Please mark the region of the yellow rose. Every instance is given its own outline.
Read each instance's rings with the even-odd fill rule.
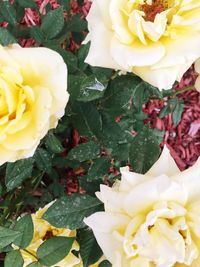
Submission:
[[[98,242],[103,251],[106,258],[111,262],[113,267],[182,267],[187,266],[196,267],[200,267],[200,159],[194,166],[187,170],[180,172],[178,168],[170,155],[168,150],[165,148],[160,158],[148,172],[144,175],[130,172],[128,167],[122,168],[121,171],[122,176],[121,181],[116,182],[112,188],[101,184],[101,190],[97,194],[98,198],[104,203],[105,208],[105,212],[98,212],[85,219],[85,223],[91,227]]]
[[[199,58],[195,63],[195,71],[199,74],[200,74],[200,60]],[[199,91],[200,91],[200,75],[197,77],[195,84],[195,88]]]
[[[64,110],[68,100],[67,85],[67,68],[62,58],[58,53],[46,48],[22,48],[18,45],[14,45],[7,47],[0,46],[0,64],[1,68],[0,77],[0,165],[8,161],[13,162],[20,159],[32,156],[40,141],[46,134],[49,129],[56,127],[58,121],[64,114]]]
[[[48,223],[47,221],[42,219],[43,214],[44,214],[49,207],[54,203],[52,202],[40,209],[34,214],[32,214],[32,218],[34,227],[34,233],[33,238],[31,242],[28,247],[24,250],[22,249],[20,250],[23,258],[24,259],[24,263],[23,267],[27,267],[30,263],[35,262],[37,261],[36,254],[37,250],[42,243],[49,238],[55,236],[74,237],[76,236],[76,232],[75,230],[71,230],[64,228],[57,228]],[[79,244],[75,240],[70,251],[70,252],[64,259],[59,262],[55,264],[55,267],[83,267],[83,263],[81,259],[77,257],[71,252],[72,250],[79,251]],[[91,265],[88,267],[98,267],[101,261],[102,261],[106,258],[102,257],[101,257],[98,262]],[[18,249],[18,247],[14,245],[13,244],[13,248]]]
[[[87,18],[88,22],[89,33],[85,42],[91,41],[89,53],[85,61],[94,66],[112,68],[124,71],[133,72],[149,83],[161,89],[170,89],[175,81],[180,79],[184,73],[200,55],[200,1],[196,0],[94,0]]]
[[[34,227],[34,235],[32,240],[30,244],[26,249],[26,251],[21,249],[21,253],[24,260],[24,267],[28,266],[31,263],[37,261],[37,258],[34,257],[39,246],[47,239],[54,236],[59,236],[72,237],[76,236],[76,231],[63,228],[57,228],[53,226],[46,221],[42,219],[43,214],[44,214],[49,207],[54,203],[52,202],[51,202],[43,208],[38,210],[35,214],[32,214],[32,218]],[[82,267],[81,260],[75,256],[72,252],[70,252],[65,258],[56,264],[54,265],[57,267]],[[79,246],[77,242],[78,241],[74,241],[71,251],[74,250],[77,251],[79,250]]]

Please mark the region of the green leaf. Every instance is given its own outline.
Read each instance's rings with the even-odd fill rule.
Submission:
[[[26,8],[33,8],[38,9],[36,2],[33,0],[17,0],[17,1],[21,7]]]
[[[47,13],[43,19],[42,21],[41,28],[44,33],[48,39],[51,39],[60,33],[64,25],[64,22],[63,9],[64,8],[60,7],[56,9]]]
[[[77,62],[78,64],[77,58],[74,54],[69,51],[63,50],[65,49],[56,49],[54,46],[54,50],[58,52],[63,58],[68,67],[68,71],[72,73],[73,73],[77,71],[78,71]]]
[[[47,240],[41,244],[37,251],[37,257],[39,258],[39,262],[43,265],[47,266],[51,266],[54,265],[66,257],[70,251],[75,238],[71,237],[55,236],[57,237],[53,237]]]
[[[75,115],[71,117],[72,124],[73,124],[76,129],[78,129],[78,130],[81,135],[94,136],[98,136],[100,131],[102,130],[102,121],[101,116],[95,105],[94,105],[91,103],[81,103],[76,102],[73,106],[72,108],[75,114]]]
[[[2,195],[3,189],[3,187],[0,183],[0,197]]]
[[[70,8],[71,8],[70,4],[70,0],[58,0],[58,3],[64,7],[68,13],[70,12]]]
[[[108,140],[114,142],[120,143],[124,143],[127,141],[125,132],[123,131],[119,124],[115,122],[114,118],[109,115],[109,113],[105,112],[101,112],[102,122],[102,131],[98,133],[98,137],[102,139],[101,140],[103,143],[107,143]]]
[[[5,258],[5,260],[4,267],[14,267],[12,266],[19,267],[23,267],[24,261],[21,254],[18,250],[13,250],[9,252],[8,252]]]
[[[37,26],[33,26],[32,28],[31,26],[30,33],[31,37],[32,37],[39,43],[43,43],[45,39],[45,37],[43,33],[39,27]]]
[[[145,102],[145,96],[146,98],[145,93],[147,84],[145,82],[141,81],[142,82],[138,83],[134,90],[133,97],[133,101],[135,109],[136,107],[137,112],[140,112],[142,110],[142,106]]]
[[[8,192],[9,191],[15,188],[21,184],[24,180],[31,176],[33,167],[34,159],[32,158],[27,158],[29,159],[25,159],[17,161],[13,163],[8,163],[6,169],[6,174],[5,181]]]
[[[107,174],[111,164],[109,159],[106,157],[100,157],[93,161],[93,163],[90,167],[88,171],[88,177],[92,178],[91,179],[91,180],[95,178],[98,178],[106,174]]]
[[[40,263],[38,262],[32,262],[32,263],[26,266],[27,267],[42,267]]]
[[[89,169],[87,175],[81,176],[79,178],[79,182],[81,187],[85,189],[88,194],[93,195],[100,189],[100,184],[102,184],[105,175],[108,175],[108,171],[111,165],[110,160],[106,157],[102,157],[95,159]]]
[[[85,45],[81,45],[81,46],[78,51],[78,57],[79,65],[80,69],[84,70],[88,65],[88,64],[84,62],[89,51],[90,45],[89,43]]]
[[[159,143],[155,134],[153,130],[148,128],[148,126],[144,126],[142,130],[138,132],[131,145],[130,148],[129,154],[130,162],[134,172],[141,173],[146,173],[155,162],[158,158],[160,154],[160,148]]]
[[[45,139],[45,143],[48,148],[53,152],[56,153],[60,153],[64,151],[64,148],[63,148],[61,143],[59,139],[54,135],[52,131],[50,131],[47,135]]]
[[[84,3],[84,0],[77,0],[78,3],[81,7]]]
[[[87,175],[83,175],[85,176],[80,176],[79,179],[79,183],[80,187],[84,189],[85,191],[86,189],[87,194],[93,196],[95,196],[95,193],[100,190],[100,186],[103,182],[103,181],[102,177],[95,177],[92,179]]]
[[[13,26],[15,26],[17,24],[16,13],[16,12],[13,6],[7,1],[1,1],[0,4],[0,12],[1,14],[7,22],[8,22]]]
[[[120,161],[124,161],[127,162],[129,157],[129,153],[130,143],[118,144],[115,142],[111,142],[113,141],[106,143],[105,142],[106,147],[110,150],[110,152],[115,159],[116,160]],[[118,167],[122,167],[124,164],[123,165],[119,165]]]
[[[0,249],[4,248],[5,247],[14,242],[14,241],[21,233],[18,231],[13,230],[8,228],[2,227],[0,225]]]
[[[181,120],[182,114],[184,110],[184,102],[181,100],[177,99],[175,106],[173,110],[172,117],[174,125],[177,126]]]
[[[25,15],[25,8],[21,7],[23,6],[18,5],[17,2],[15,2],[14,3],[16,12],[16,17],[18,23],[19,21],[19,24],[24,17]],[[19,33],[23,32],[23,34],[25,30],[29,30],[28,28],[20,29],[20,27],[15,27],[14,30],[13,28],[14,32],[12,31],[12,32],[15,36],[17,38],[19,37],[14,34],[15,31],[21,32]],[[25,38],[25,34],[23,37]],[[17,5],[15,5],[15,3],[17,4]]]
[[[159,118],[162,118],[167,115],[171,113],[172,113],[172,116],[173,122],[175,126],[178,125],[181,119],[183,111],[184,111],[184,103],[181,99],[175,98],[173,98],[168,101],[167,105],[165,105],[162,109],[159,114]]]
[[[97,242],[93,234],[92,230],[88,229],[83,229],[79,231],[78,238],[78,242],[80,246],[80,252],[81,258],[83,262],[83,267],[87,267],[95,263],[99,260],[102,255],[102,251]]]
[[[148,91],[150,96],[157,96],[157,97],[162,99],[163,98],[163,94],[162,93],[158,88],[153,86],[150,84],[146,83],[146,88]]]
[[[89,141],[89,142],[82,144],[77,145],[77,146],[70,150],[70,151],[68,154],[67,159],[71,160],[75,160],[81,162],[88,160],[95,159],[100,153],[100,148],[98,144],[93,141]]]
[[[172,110],[171,109],[169,104],[168,104],[164,106],[161,110],[158,117],[162,119],[163,118],[167,115],[171,113]]]
[[[113,70],[111,69],[99,67],[90,66],[90,70],[91,69],[93,74],[98,80],[102,81],[107,82],[111,79],[113,74]]]
[[[87,21],[82,19],[80,14],[75,14],[68,23],[68,31],[77,32],[78,32],[78,33],[83,31],[86,30],[87,30]]]
[[[101,262],[98,267],[112,267],[111,263],[109,261],[105,260]]]
[[[1,45],[6,46],[13,43],[17,43],[17,42],[13,35],[5,28],[0,28],[0,43]]]
[[[51,169],[52,165],[51,159],[52,160],[51,156],[50,156],[49,152],[41,148],[38,148],[34,156],[36,164],[39,170],[40,170],[48,173]]]
[[[77,99],[80,93],[80,91],[81,85],[83,81],[87,76],[85,75],[68,75],[68,91],[70,95],[70,101],[73,102]]]
[[[31,215],[26,215],[18,220],[14,228],[15,230],[21,232],[21,235],[15,239],[15,241],[13,243],[21,248],[27,248],[30,243],[33,237],[33,234],[34,228]]]
[[[65,196],[55,202],[46,212],[43,217],[43,219],[47,220],[48,222],[56,227],[63,228],[76,229],[84,227],[83,219],[93,213],[102,209],[102,203],[97,199],[85,194],[84,195],[80,194],[74,194],[69,196]]]
[[[104,84],[99,81],[98,80],[94,75],[87,77],[83,80],[82,81],[80,88],[79,96],[77,98],[78,101],[87,102],[95,100],[100,98],[103,97],[107,84],[104,83]]]
[[[108,88],[105,93],[104,99],[102,101],[103,107],[104,107],[110,110],[114,110],[115,116],[117,116],[124,112],[124,109],[128,109],[130,100],[132,98],[135,88],[139,85],[141,81],[138,77],[131,75],[125,75],[123,76],[119,76],[112,81],[111,82]]]

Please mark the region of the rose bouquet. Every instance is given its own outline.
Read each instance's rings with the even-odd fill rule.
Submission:
[[[0,6],[0,266],[13,267],[166,267],[200,267],[200,160],[200,103],[199,99],[200,81],[200,3],[196,0],[92,0],[1,0]]]

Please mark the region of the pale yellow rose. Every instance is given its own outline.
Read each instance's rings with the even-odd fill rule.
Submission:
[[[97,194],[98,198],[104,203],[105,212],[98,212],[85,219],[85,223],[91,227],[98,242],[103,251],[106,258],[111,262],[113,267],[184,267],[188,266],[195,267],[200,267],[200,160],[192,167],[187,170],[180,172],[174,161],[170,155],[166,147],[160,158],[145,175],[130,172],[128,167],[121,168],[121,172],[122,176],[121,181],[116,182],[112,188],[101,184],[101,190]]]
[[[36,252],[39,247],[43,242],[49,238],[55,236],[74,237],[76,236],[76,232],[74,229],[73,231],[65,228],[57,228],[53,226],[46,221],[42,219],[43,214],[44,214],[49,207],[54,203],[52,202],[51,202],[43,208],[38,210],[35,214],[32,214],[32,218],[34,227],[34,233],[33,238],[30,244],[26,249],[26,251],[24,250],[20,250],[23,258],[24,260],[24,267],[28,266],[31,263],[37,261],[36,254]],[[56,264],[54,265],[57,267],[82,267],[82,265],[81,260],[77,257],[71,252],[65,257],[65,258]],[[73,244],[71,250],[72,251],[73,250],[77,251],[79,250],[79,246],[76,240]]]
[[[37,260],[36,254],[37,250],[42,243],[49,238],[55,236],[74,237],[76,236],[76,232],[75,230],[71,230],[64,228],[57,228],[48,223],[47,221],[42,219],[42,217],[47,210],[54,202],[51,202],[43,208],[39,209],[35,214],[32,214],[32,217],[34,229],[34,233],[33,238],[31,242],[28,247],[24,250],[22,249],[20,250],[23,258],[24,259],[24,263],[23,267],[27,267],[30,263],[38,261]],[[55,264],[55,267],[83,267],[83,263],[81,259],[77,257],[71,252],[72,250],[79,251],[79,244],[75,240],[70,251],[70,252],[64,259],[59,262]],[[102,261],[106,258],[102,257],[98,260],[98,262],[93,264],[87,267],[98,267],[101,261]],[[14,245],[13,244],[13,248],[18,249],[18,247]]]
[[[88,22],[89,33],[85,42],[91,41],[89,53],[85,61],[94,66],[106,67],[124,71],[133,72],[149,83],[161,89],[170,89],[175,81],[180,79],[184,73],[200,55],[200,0],[94,0],[87,18]]]
[[[13,162],[20,159],[32,156],[40,141],[46,134],[49,129],[56,127],[58,121],[64,114],[64,110],[68,100],[67,85],[67,68],[61,56],[52,50],[45,48],[22,48],[18,45],[12,45],[8,47],[0,47],[0,124],[0,165],[8,161]]]
[[[199,75],[196,80],[195,84],[195,88],[199,91],[200,91],[200,57],[195,63],[195,70]]]

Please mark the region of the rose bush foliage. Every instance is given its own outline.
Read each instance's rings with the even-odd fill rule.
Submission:
[[[200,6],[198,1],[113,1],[93,1],[87,23],[83,18],[89,9],[89,3],[85,1],[50,1],[17,0],[0,2],[0,35],[0,134],[0,263],[7,267],[71,266],[75,267],[146,266],[172,267],[187,266],[197,267],[199,263],[199,200],[198,191],[199,163],[181,173],[165,148],[161,158],[156,162],[161,152],[160,145],[164,138],[165,132],[154,129],[148,124],[149,118],[145,111],[148,101],[153,99],[161,104],[154,111],[160,119],[170,116],[173,129],[179,124],[185,104],[180,93],[192,89],[194,84],[180,90],[170,89],[175,80],[179,80],[185,71],[196,60],[195,69],[199,74],[199,16]],[[195,86],[199,91],[199,77]],[[17,43],[23,46],[32,46],[32,48],[22,48]],[[120,168],[127,165],[135,172],[129,171],[128,167]]]

